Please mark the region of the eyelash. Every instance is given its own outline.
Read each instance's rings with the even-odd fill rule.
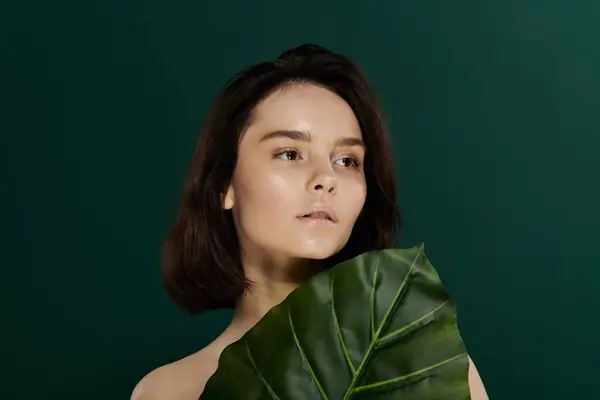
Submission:
[[[274,155],[275,158],[280,158],[284,160],[285,161],[292,162],[297,160],[290,160],[282,158],[281,156],[286,154],[289,153],[296,153],[298,158],[299,156],[300,158],[300,151],[294,148],[283,148],[285,149],[280,149],[275,152]],[[360,161],[357,157],[353,156],[347,156],[340,159],[346,159],[351,160],[352,164],[352,165],[344,168],[348,168],[359,169],[361,165]]]

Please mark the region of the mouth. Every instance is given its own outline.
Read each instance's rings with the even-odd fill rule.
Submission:
[[[337,223],[337,217],[333,211],[326,209],[316,209],[300,215],[296,218],[309,222],[311,221],[316,222],[322,222],[331,224],[333,223]]]

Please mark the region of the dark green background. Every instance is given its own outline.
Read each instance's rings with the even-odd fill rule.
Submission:
[[[160,242],[174,215],[189,158],[206,111],[227,78],[242,67],[275,56],[288,47],[313,41],[352,56],[364,66],[383,100],[391,120],[405,223],[403,247],[424,241],[429,255],[457,302],[462,334],[493,399],[556,399],[593,397],[598,371],[598,300],[593,292],[600,277],[597,253],[600,223],[599,149],[600,145],[600,1],[519,0],[487,1],[222,1],[211,3],[196,1],[2,1],[0,16],[1,142],[0,244],[2,315],[2,399],[127,399],[136,382],[149,370],[200,349],[219,333],[230,317],[225,311],[191,319],[169,302],[161,287],[159,263]]]

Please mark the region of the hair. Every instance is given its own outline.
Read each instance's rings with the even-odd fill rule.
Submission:
[[[192,314],[220,308],[233,308],[237,299],[251,286],[243,271],[240,247],[231,210],[223,210],[222,199],[233,175],[238,155],[238,144],[248,124],[255,106],[273,92],[297,83],[311,83],[327,89],[344,99],[352,109],[359,123],[366,147],[364,166],[367,190],[365,203],[346,245],[341,251],[326,260],[326,268],[368,251],[383,249],[391,245],[395,234],[400,228],[401,218],[396,197],[395,169],[390,139],[374,92],[359,66],[346,56],[332,52],[318,45],[305,44],[285,51],[275,60],[260,63],[240,72],[231,79],[216,100],[200,135],[193,155],[176,221],[166,239],[163,250],[162,269],[163,284],[167,292],[175,303]]]

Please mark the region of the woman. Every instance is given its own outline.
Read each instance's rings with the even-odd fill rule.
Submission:
[[[314,274],[337,263],[365,252],[389,247],[400,220],[396,199],[394,167],[390,142],[372,89],[358,67],[348,58],[314,45],[303,45],[285,52],[275,60],[258,64],[239,74],[231,81],[217,100],[194,154],[178,219],[165,245],[163,265],[163,280],[167,291],[176,303],[192,313],[226,307],[234,308],[233,320],[223,333],[204,349],[181,360],[154,370],[141,380],[132,394],[132,399],[198,399],[208,379],[216,370],[221,351],[239,338],[301,283]],[[486,395],[475,367],[471,362],[469,378],[473,399],[485,399]]]

